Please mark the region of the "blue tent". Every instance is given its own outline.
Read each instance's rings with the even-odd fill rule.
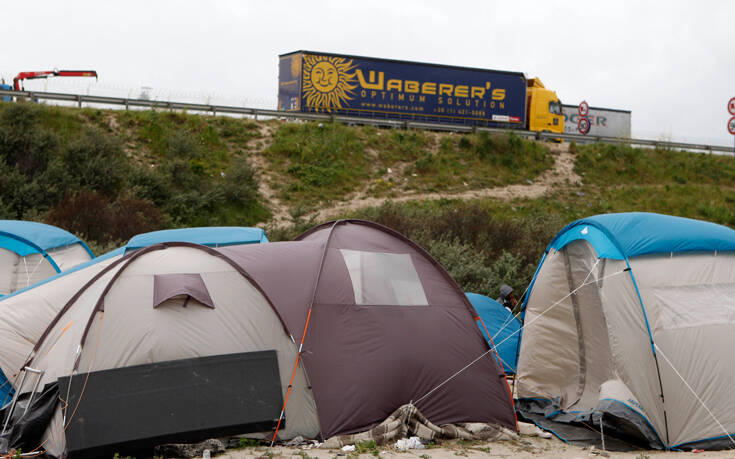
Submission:
[[[57,272],[61,272],[58,265],[46,252],[79,243],[89,254],[92,259],[93,254],[84,242],[72,234],[58,227],[36,222],[13,220],[0,220],[0,248],[13,252],[22,257],[37,253],[44,256]]]
[[[571,223],[561,230],[548,246],[546,253],[552,248],[558,250],[575,240],[582,239],[586,240],[594,247],[600,258],[609,258],[623,260],[642,255],[661,253],[676,253],[710,251],[735,251],[735,232],[728,227],[714,223],[681,217],[642,212],[631,212],[597,215],[581,219]]]
[[[163,242],[188,242],[213,247],[218,247],[234,245],[265,243],[269,242],[264,230],[259,228],[243,227],[198,227],[196,228],[186,228],[167,230],[161,230],[137,235],[131,238],[126,245],[118,248],[87,262],[80,264],[57,275],[6,296],[0,296],[0,301],[4,298],[16,295],[40,285],[50,282],[57,278],[82,269],[110,258],[124,255],[138,249]]]
[[[124,247],[125,253],[134,250],[161,242],[176,241],[181,241],[195,243],[212,247],[258,243],[265,243],[269,242],[263,229],[249,227],[202,227],[198,228],[188,228],[164,230],[146,233],[135,236]]]
[[[496,344],[499,356],[502,361],[503,367],[506,374],[511,375],[516,373],[517,355],[517,349],[521,325],[519,320],[506,308],[496,301],[488,297],[474,293],[466,293],[466,295],[484,323],[485,327],[478,320],[478,325],[485,339],[489,341],[485,328],[486,327],[492,338],[492,343]]]

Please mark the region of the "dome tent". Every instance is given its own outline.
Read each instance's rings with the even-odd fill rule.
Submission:
[[[173,243],[154,245],[130,254],[86,284],[60,312],[39,341],[29,365],[43,370],[42,385],[71,373],[101,372],[107,369],[206,356],[276,349],[282,395],[290,394],[285,410],[286,427],[278,433],[282,439],[298,435],[313,438],[352,434],[373,428],[402,405],[412,402],[430,422],[439,425],[467,422],[485,423],[516,430],[514,414],[504,377],[490,354],[451,379],[446,380],[469,362],[468,356],[486,355],[489,349],[476,326],[474,309],[453,280],[425,251],[393,231],[370,222],[343,220],[314,228],[294,241],[213,249],[191,244]],[[183,275],[198,277],[211,300],[211,305],[191,299],[187,308],[181,308],[181,298],[170,298],[154,308],[158,280],[163,276],[181,280]],[[61,425],[63,414],[58,406],[46,434],[54,455],[65,450]],[[92,377],[86,390],[95,390]],[[104,421],[115,423],[115,415]],[[301,364],[293,366],[300,354]]]
[[[72,234],[62,229],[49,225],[36,222],[12,220],[0,220],[0,295],[6,295],[33,284],[95,257],[85,243]]]
[[[497,352],[506,375],[514,375],[516,371],[516,363],[521,323],[511,311],[496,301],[486,296],[474,293],[465,293],[482,320],[478,324],[483,335],[489,342],[491,346],[497,346]]]
[[[22,366],[42,333],[58,312],[80,287],[99,272],[126,254],[146,246],[162,242],[175,241],[191,242],[214,247],[268,242],[267,238],[263,229],[244,227],[205,227],[155,231],[134,236],[126,245],[101,256],[80,264],[0,299],[0,317],[4,317],[0,324],[0,408],[10,401],[12,386],[5,377],[15,375]]]
[[[518,361],[517,386],[518,405],[524,413],[540,414],[560,422],[603,422],[606,434],[613,431],[658,448],[733,447],[730,434],[735,432],[735,401],[730,386],[735,374],[731,353],[735,340],[735,230],[714,223],[650,213],[624,213],[592,216],[567,225],[549,244],[532,282],[524,309],[524,329]]]

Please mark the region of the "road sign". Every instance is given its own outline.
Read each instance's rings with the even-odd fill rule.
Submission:
[[[734,97],[730,99],[728,103],[728,110],[731,115],[735,115],[735,97]]]
[[[589,113],[589,106],[587,102],[583,101],[579,104],[578,108],[578,112],[581,117],[586,117]]]
[[[579,122],[578,123],[578,129],[581,134],[585,135],[590,131],[591,125],[590,121],[586,118],[580,118]]]
[[[735,116],[734,116],[729,120],[728,125],[728,130],[730,134],[735,135]]]

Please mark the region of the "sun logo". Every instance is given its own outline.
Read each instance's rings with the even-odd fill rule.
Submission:
[[[306,106],[310,108],[328,110],[334,108],[342,108],[342,104],[353,99],[352,95],[357,86],[354,84],[355,74],[349,72],[354,69],[353,62],[344,58],[316,55],[305,55],[303,67],[303,94],[306,100]]]

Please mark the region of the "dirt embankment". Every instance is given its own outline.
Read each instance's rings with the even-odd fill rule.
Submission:
[[[465,200],[485,198],[508,200],[519,198],[538,198],[548,193],[554,188],[573,185],[581,183],[581,179],[574,170],[574,155],[569,151],[569,144],[550,144],[550,148],[555,157],[555,163],[553,167],[532,181],[521,184],[470,190],[457,193],[411,193],[396,197],[370,197],[365,190],[358,192],[348,200],[327,208],[320,209],[303,216],[306,220],[312,219],[321,220],[333,218],[341,214],[362,208],[379,206],[387,201],[398,202],[443,199],[460,199]],[[250,155],[252,165],[260,172],[260,193],[267,201],[272,214],[271,223],[278,227],[290,224],[290,215],[289,208],[279,200],[277,191],[272,189],[270,185],[274,179],[268,173],[267,160],[260,154]],[[261,128],[262,137],[251,141],[248,147],[251,151],[256,150],[273,134],[273,128],[264,124]]]

